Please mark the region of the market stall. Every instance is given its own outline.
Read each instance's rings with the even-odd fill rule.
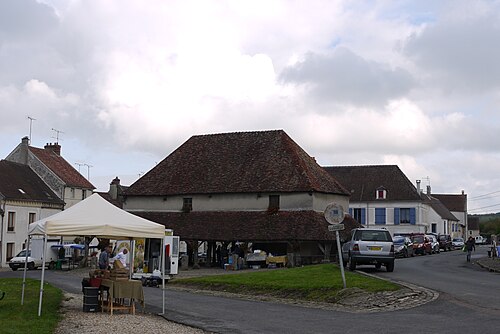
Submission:
[[[37,221],[29,225],[28,236],[39,235],[44,237],[44,248],[46,248],[46,241],[48,236],[92,236],[104,238],[127,239],[133,240],[135,238],[154,238],[163,239],[165,235],[165,227],[161,225],[129,213],[111,204],[98,194],[94,194],[66,210],[49,217]],[[40,293],[38,315],[41,315],[45,269],[45,262],[42,267]],[[27,268],[25,267],[23,279],[22,298],[23,303]],[[164,280],[163,283],[163,313],[165,308]]]

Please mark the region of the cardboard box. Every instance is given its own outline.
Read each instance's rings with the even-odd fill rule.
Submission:
[[[115,260],[113,264],[113,268],[120,269],[126,268],[125,267],[120,260]]]

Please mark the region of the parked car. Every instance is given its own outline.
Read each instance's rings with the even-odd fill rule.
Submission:
[[[428,235],[425,236],[429,239],[429,240],[431,244],[432,253],[440,253],[440,250],[439,243],[436,236],[432,234]]]
[[[394,269],[394,260],[395,258],[393,241],[390,233],[386,229],[368,228],[358,228],[351,231],[351,239],[342,246],[342,254],[345,266],[348,266],[350,270],[355,270],[357,265],[370,264],[374,264],[378,270],[383,264],[388,272],[392,272]]]
[[[481,237],[480,235],[475,237],[475,244],[480,245],[485,244],[487,243],[487,239],[482,236]]]
[[[453,238],[452,241],[452,247],[455,249],[460,249],[464,246],[464,242],[463,238]]]
[[[441,250],[442,248],[445,252],[451,250],[452,250],[452,243],[451,236],[447,234],[442,234],[438,236],[439,246]]]
[[[401,236],[394,236],[393,239],[395,256],[398,257],[402,257],[406,258],[410,256],[414,257],[413,243],[409,237]]]
[[[425,235],[421,234],[416,234],[411,236],[411,241],[412,239],[413,245],[414,253],[424,255],[428,254],[432,254],[432,247],[431,243],[427,237]]]

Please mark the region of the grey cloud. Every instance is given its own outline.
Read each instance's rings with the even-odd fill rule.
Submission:
[[[311,92],[324,101],[360,105],[374,105],[379,106],[385,104],[387,100],[400,97],[407,93],[413,86],[414,82],[411,76],[406,70],[399,68],[392,69],[387,65],[364,59],[345,48],[340,48],[327,55],[322,55],[311,53],[306,55],[305,60],[291,67],[285,68],[280,76],[281,82],[299,85],[307,85]]]
[[[426,28],[421,34],[412,36],[407,40],[402,52],[415,63],[422,71],[426,71],[431,84],[436,82],[442,86],[444,91],[456,92],[460,93],[467,92],[473,93],[500,87],[500,68],[497,63],[500,58],[500,27],[497,16],[491,15],[468,17],[467,19],[442,21]]]

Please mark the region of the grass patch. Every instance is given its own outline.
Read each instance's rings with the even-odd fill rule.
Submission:
[[[38,317],[38,312],[40,280],[27,279],[26,284],[24,300],[24,305],[21,305],[22,283],[22,279],[16,278],[0,278],[0,290],[5,292],[4,300],[0,300],[0,332],[5,334],[14,333],[24,333],[49,334],[53,332],[61,318],[59,310],[63,296],[61,290],[44,283],[44,291],[41,317]]]
[[[304,300],[335,303],[344,294],[342,278],[340,269],[336,266],[331,264],[322,264],[288,269],[263,271],[238,274],[206,276],[194,278],[176,279],[168,283],[184,286],[195,287],[200,289],[222,291],[255,295],[261,295]],[[386,281],[351,272],[345,271],[347,288],[370,293],[382,291],[394,291],[400,289],[400,286]]]

